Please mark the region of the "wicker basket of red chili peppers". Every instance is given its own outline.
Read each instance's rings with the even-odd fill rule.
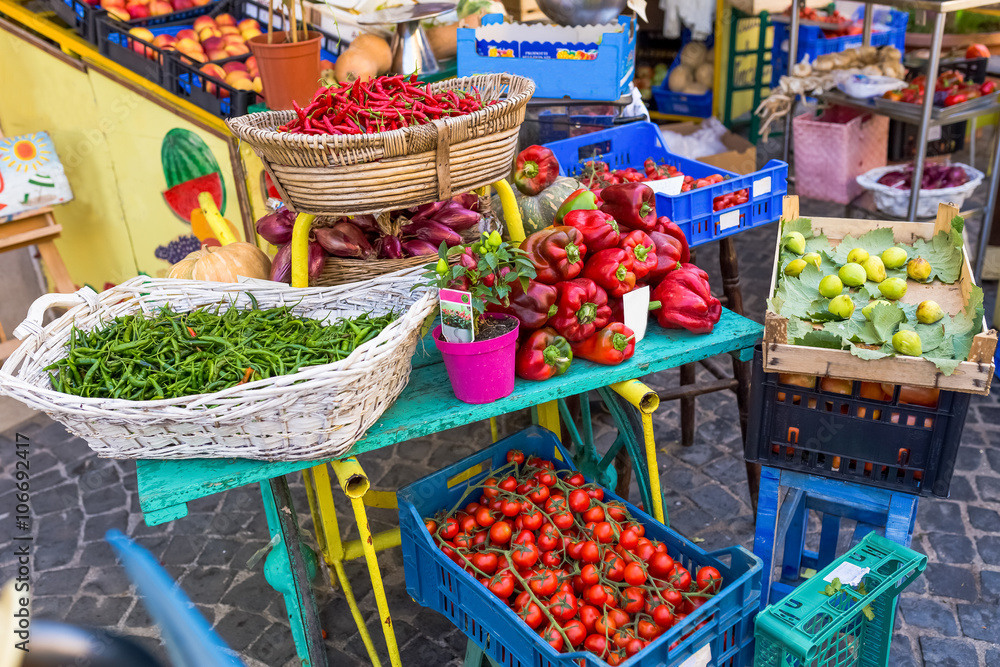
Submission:
[[[320,88],[307,106],[284,111],[269,111],[233,118],[226,122],[236,136],[250,145],[263,162],[285,204],[296,211],[327,215],[366,214],[446,200],[456,193],[464,193],[505,178],[516,153],[519,128],[524,118],[526,104],[535,89],[531,79],[508,74],[487,74],[426,84],[410,76],[379,77],[369,80]]]

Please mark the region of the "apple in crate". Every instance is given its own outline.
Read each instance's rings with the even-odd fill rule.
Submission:
[[[237,27],[230,25],[223,25],[219,24],[219,29],[223,36],[224,37],[228,36],[232,36],[241,37],[240,31]]]
[[[233,16],[227,13],[220,13],[215,19],[216,24],[220,27],[225,26],[231,26],[235,27],[237,23]]]
[[[195,6],[193,0],[171,0],[175,11],[183,11],[191,9]]]
[[[141,42],[154,43],[155,37],[151,31],[142,27],[137,27],[129,30],[129,35],[135,39],[131,39],[131,47],[133,51],[148,58],[156,58],[156,53],[152,50]]]
[[[237,70],[227,74],[226,79],[226,83],[238,90],[252,90],[253,88],[252,80],[246,72]]]
[[[131,20],[137,19],[148,18],[150,15],[150,11],[148,6],[139,2],[129,2],[125,8]]]
[[[223,64],[222,66],[227,75],[230,73],[237,71],[248,72],[246,64],[242,62],[236,61],[231,61]]]
[[[225,51],[230,57],[244,55],[250,52],[248,47],[243,43],[233,43],[226,46]]]
[[[198,40],[197,33],[192,29],[187,29],[187,28],[179,31],[176,36],[178,40],[189,39],[197,42]]]
[[[174,9],[173,5],[167,0],[154,0],[149,4],[150,12],[153,16],[160,16],[172,13]]]
[[[210,94],[222,98],[228,97],[228,91],[219,88],[210,78],[217,79],[221,81],[225,81],[226,73],[222,67],[213,63],[207,63],[201,67],[199,71],[206,75],[204,89]]]
[[[216,22],[214,18],[210,16],[204,15],[195,18],[193,24],[193,29],[196,33],[200,33],[203,28],[210,27],[216,27]]]
[[[175,50],[175,46],[177,39],[175,36],[167,34],[162,34],[154,36],[153,43],[154,45],[163,50]]]
[[[247,70],[251,76],[251,77],[255,78],[259,77],[259,70],[257,64],[256,57],[252,55],[245,61]]]
[[[257,94],[262,93],[262,81],[260,77],[254,77],[252,82],[253,84],[253,89]]]
[[[123,5],[112,5],[105,8],[109,15],[118,20],[123,21],[127,21],[131,20],[131,16]]]

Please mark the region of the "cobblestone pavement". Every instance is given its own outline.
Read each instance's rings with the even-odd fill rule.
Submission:
[[[253,667],[289,667],[297,664],[281,596],[266,584],[261,563],[248,568],[248,559],[267,543],[267,529],[257,488],[240,488],[189,503],[190,515],[165,525],[146,527],[139,509],[134,463],[100,459],[59,425],[40,416],[18,429],[31,439],[33,537],[33,617],[108,628],[133,637],[165,659],[158,633],[102,537],[110,527],[122,530],[154,553],[218,632]],[[912,546],[930,557],[927,571],[901,596],[890,664],[902,667],[1000,665],[1000,394],[972,400],[949,500],[921,500]],[[659,461],[672,527],[710,549],[736,544],[752,547],[754,529],[745,479],[735,400],[729,393],[698,398],[694,447],[679,446],[678,403],[663,404],[654,418]],[[399,549],[379,555],[404,666],[460,665],[466,638],[442,616],[422,609],[406,595]],[[361,460],[376,488],[395,489],[477,450],[490,441],[488,425],[477,424],[364,455]],[[316,586],[331,666],[366,664],[366,653],[341,591],[321,579]],[[746,312],[753,318],[762,318],[773,244],[773,225],[737,236]],[[0,435],[0,525],[13,526],[13,431]],[[345,565],[366,620],[378,632],[374,600],[363,562]],[[0,533],[0,581],[12,577],[10,529]],[[311,531],[304,489],[296,476],[292,481],[293,496],[306,530]],[[608,416],[597,413],[594,422],[600,445],[608,446],[615,435]],[[699,250],[698,263],[713,272],[713,284],[718,286],[717,251],[711,246]],[[394,512],[371,510],[373,530],[394,526]],[[646,378],[654,389],[678,385],[674,370]],[[842,215],[843,208],[804,201],[804,213]],[[500,426],[508,434],[526,421],[526,414],[505,417]],[[342,522],[348,538],[357,535],[341,501]],[[384,664],[388,664],[381,635],[375,635]]]

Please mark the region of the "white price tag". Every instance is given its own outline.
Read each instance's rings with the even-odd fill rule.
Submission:
[[[752,191],[752,197],[755,198],[761,195],[768,194],[771,192],[772,185],[771,184],[771,177],[767,176],[753,182]]]
[[[623,295],[623,302],[624,322],[625,326],[632,330],[635,336],[636,344],[643,339],[648,322],[650,286],[645,286],[640,289],[634,290]]]
[[[680,194],[684,179],[684,175],[664,179],[644,182],[655,192],[671,196]]]
[[[734,210],[722,214],[719,219],[720,229],[723,230],[728,230],[735,227],[738,227],[740,222],[740,214],[739,210]]]
[[[928,133],[928,142],[933,141],[937,141],[941,139],[942,135],[942,126],[934,126],[929,128]]]
[[[832,583],[834,579],[839,579],[842,585],[849,586],[855,586],[870,572],[870,568],[861,568],[851,563],[843,562],[823,579],[828,583]]]
[[[710,663],[712,659],[711,646],[710,644],[706,644],[698,651],[683,662],[677,667],[707,667]]]

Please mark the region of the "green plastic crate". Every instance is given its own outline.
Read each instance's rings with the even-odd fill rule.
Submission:
[[[894,622],[896,597],[926,568],[926,556],[870,532],[858,545],[779,601],[758,614],[755,625],[755,667],[845,667],[855,665],[874,667],[887,665]],[[846,586],[830,597],[822,593],[828,584],[824,578],[844,563],[871,569],[862,579],[866,594],[861,595]],[[874,617],[869,621],[863,610],[869,604]]]

